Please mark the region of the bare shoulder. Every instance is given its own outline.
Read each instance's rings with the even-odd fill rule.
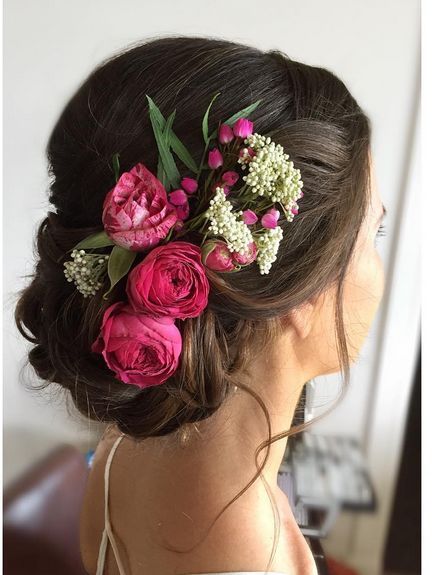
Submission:
[[[104,470],[108,455],[113,443],[120,434],[110,425],[105,431],[98,444],[95,451],[92,465],[89,473],[83,500],[80,517],[80,549],[83,563],[85,568],[88,573],[96,573],[97,559],[96,549],[98,549],[104,525]]]
[[[269,567],[270,571],[281,572],[290,575],[318,575],[315,561],[310,548],[289,510],[288,500],[283,493],[273,493],[279,517],[273,515],[273,504],[268,497],[253,491],[248,495],[249,490],[238,500],[240,504],[235,503],[221,516],[200,548],[202,562],[198,566],[197,572],[258,571],[264,571],[269,562],[275,544],[276,546],[272,561]],[[210,557],[214,558],[211,564]],[[246,495],[245,500],[241,499]]]

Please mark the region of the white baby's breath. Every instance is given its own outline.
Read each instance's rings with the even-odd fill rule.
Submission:
[[[102,286],[101,276],[105,273],[107,266],[108,255],[94,254],[88,254],[83,250],[74,250],[70,253],[74,261],[65,262],[64,265],[65,268],[64,273],[68,282],[74,282],[78,290],[85,297],[89,297],[95,294]]]
[[[280,242],[283,237],[282,227],[278,226],[277,227],[265,230],[262,234],[255,237],[255,241],[257,249],[257,254],[256,261],[260,269],[260,273],[263,275],[269,273],[272,264],[276,259]]]
[[[210,220],[209,229],[213,234],[222,236],[225,240],[228,246],[229,252],[237,252],[243,255],[248,252],[248,246],[253,240],[251,232],[249,228],[244,222],[242,218],[243,211],[233,212],[233,205],[227,200],[222,187],[216,187],[214,198],[210,200],[210,204],[208,209],[205,213]]]
[[[301,196],[301,190],[303,183],[300,177],[300,170],[295,168],[292,161],[288,161],[289,155],[285,153],[283,147],[279,144],[275,144],[270,138],[254,133],[245,139],[245,143],[256,152],[252,158],[245,147],[238,161],[244,170],[248,166],[248,174],[242,178],[249,186],[255,196],[267,196],[274,202],[279,202],[284,206],[286,220],[293,221],[294,215],[290,210],[297,206],[296,202]]]

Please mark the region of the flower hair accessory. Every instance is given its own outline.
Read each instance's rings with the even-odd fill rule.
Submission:
[[[66,280],[73,283],[85,298],[94,296],[102,287],[107,274],[111,285],[103,295],[104,300],[119,281],[126,276],[126,301],[116,302],[105,311],[99,335],[92,347],[93,352],[101,354],[106,364],[120,381],[143,388],[161,384],[174,374],[177,369],[182,348],[182,338],[175,321],[199,316],[208,304],[209,286],[206,269],[224,273],[236,272],[255,261],[261,275],[268,274],[277,254],[283,232],[278,223],[281,215],[291,223],[299,209],[297,201],[303,196],[300,173],[280,144],[276,144],[268,137],[253,132],[253,122],[247,118],[256,108],[260,100],[230,117],[210,134],[208,124],[209,111],[219,92],[212,99],[202,120],[202,130],[205,146],[199,166],[172,130],[175,110],[166,120],[151,98],[147,96],[151,123],[159,154],[157,176],[140,162],[119,176],[119,153],[112,157],[116,185],[105,196],[102,212],[103,230],[84,239],[71,250],[72,261],[64,262]],[[186,233],[197,231],[203,238],[200,246],[182,239]],[[172,151],[189,171],[190,175],[180,176]],[[110,254],[92,251],[111,247]],[[145,256],[133,266],[138,254]]]

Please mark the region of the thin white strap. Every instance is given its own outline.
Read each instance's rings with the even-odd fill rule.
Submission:
[[[119,552],[111,526],[109,516],[109,478],[110,468],[115,451],[125,434],[122,434],[115,442],[111,450],[106,462],[104,478],[105,484],[105,523],[102,535],[97,565],[96,575],[103,575],[108,541],[111,543],[120,575],[127,575],[122,565]]]

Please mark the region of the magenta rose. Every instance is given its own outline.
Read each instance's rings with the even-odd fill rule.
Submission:
[[[143,261],[132,269],[128,277],[126,289],[131,306],[137,311],[147,313],[158,316],[163,315],[182,319],[198,316],[207,305],[209,292],[209,284],[201,258],[201,251],[200,247],[186,241],[173,241],[155,248],[145,257]]]
[[[143,164],[138,163],[128,172],[124,172],[120,177],[116,185],[106,196],[104,201],[102,219],[105,230],[108,235],[116,244],[133,251],[142,251],[157,244],[166,237],[177,220],[176,208],[168,202],[167,194],[163,185]]]
[[[141,388],[158,385],[164,382],[176,371],[182,347],[182,337],[172,318],[167,317],[153,318],[144,314],[138,314],[128,305],[122,302],[116,302],[105,311],[99,336],[92,346],[93,352],[102,354],[108,367],[115,372],[117,378],[126,384],[133,384]]]

